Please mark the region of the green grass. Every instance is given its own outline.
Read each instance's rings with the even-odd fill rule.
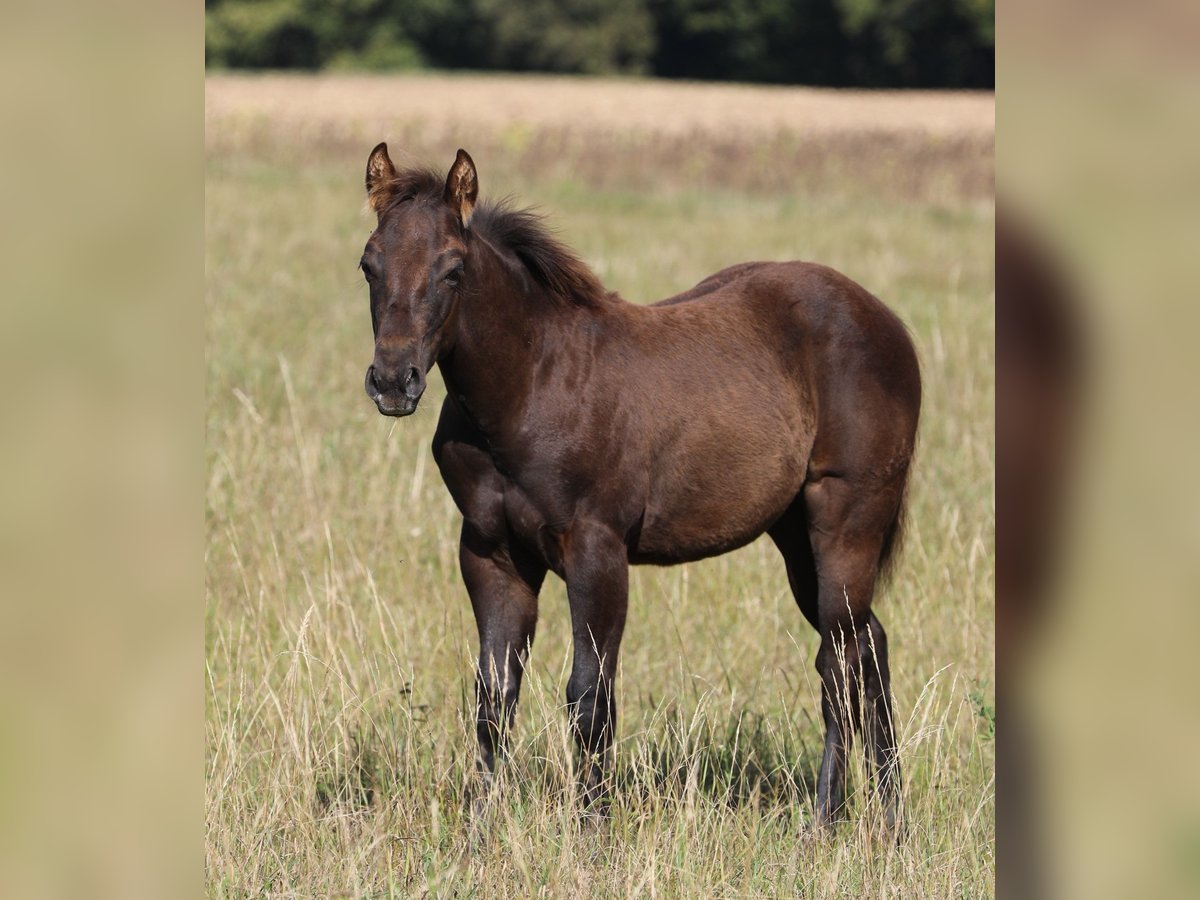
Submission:
[[[748,259],[810,258],[839,268],[883,298],[909,323],[921,354],[926,391],[906,550],[876,610],[888,630],[905,774],[906,830],[898,848],[878,834],[857,754],[852,818],[833,835],[803,840],[822,737],[814,659],[818,639],[796,610],[778,554],[765,539],[725,557],[671,570],[635,568],[619,677],[618,786],[611,825],[580,830],[571,799],[571,755],[563,704],[571,643],[563,585],[551,577],[543,591],[538,635],[491,834],[474,838],[466,814],[474,762],[472,678],[476,627],[457,570],[458,517],[428,452],[443,389],[436,371],[418,413],[401,421],[380,418],[360,387],[372,350],[366,291],[354,266],[372,226],[360,191],[367,146],[305,162],[292,153],[230,152],[210,154],[206,191],[207,339],[206,881],[209,894],[607,896],[675,895],[990,896],[994,891],[994,569],[992,207],[988,201],[879,194],[856,189],[852,178],[783,194],[672,182],[652,191],[626,191],[566,177],[546,181],[505,157],[477,158],[484,194],[511,194],[541,209],[611,288],[641,302],[682,290],[724,265]]]

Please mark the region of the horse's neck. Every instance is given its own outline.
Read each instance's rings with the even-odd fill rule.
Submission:
[[[457,398],[474,423],[490,437],[497,437],[506,425],[514,425],[530,394],[536,367],[549,331],[563,326],[559,319],[570,313],[532,292],[538,289],[519,277],[491,246],[481,240],[477,244],[476,271],[472,283],[466,284],[458,312],[453,349],[441,366],[448,388]]]

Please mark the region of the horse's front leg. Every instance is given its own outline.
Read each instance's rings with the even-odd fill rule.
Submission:
[[[512,723],[525,665],[534,636],[538,609],[537,597],[547,570],[516,544],[486,539],[470,523],[464,522],[460,545],[460,563],[463,577],[474,609],[480,640],[480,652],[476,677],[477,702],[478,768],[485,788],[490,787],[495,768],[504,751],[505,734]]]
[[[580,755],[579,778],[585,805],[591,812],[604,814],[606,803],[600,802],[606,793],[605,780],[610,763],[616,723],[615,678],[619,648],[626,617],[628,597],[628,556],[624,542],[611,530],[599,525],[580,523],[564,539],[563,565],[571,614],[574,649],[572,672],[567,686],[566,697],[573,730]]]

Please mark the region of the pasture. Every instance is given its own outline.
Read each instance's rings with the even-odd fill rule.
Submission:
[[[207,477],[206,506],[206,887],[209,895],[766,896],[989,896],[994,893],[994,577],[993,102],[990,95],[883,94],[551,78],[216,76],[206,82]],[[580,830],[571,800],[572,744],[563,707],[571,639],[564,586],[548,578],[492,838],[473,839],[466,814],[474,757],[474,618],[457,570],[458,516],[428,452],[443,391],[436,368],[417,414],[402,420],[381,418],[361,389],[372,346],[366,289],[355,266],[374,221],[365,210],[361,175],[370,148],[386,139],[397,162],[447,168],[462,145],[479,166],[481,192],[538,207],[609,288],[636,302],[679,292],[725,265],[753,259],[808,259],[834,266],[882,298],[909,324],[921,357],[925,391],[905,550],[875,609],[889,633],[904,782],[904,834],[897,848],[881,834],[865,793],[861,754],[854,755],[850,819],[832,835],[804,838],[822,745],[815,634],[796,609],[777,550],[766,538],[725,557],[675,569],[632,568],[629,616],[618,675],[617,785],[611,823]]]

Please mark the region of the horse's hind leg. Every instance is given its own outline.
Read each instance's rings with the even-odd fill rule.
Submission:
[[[784,559],[790,587],[797,605],[808,622],[823,635],[822,652],[826,651],[826,642],[820,625],[818,576],[804,503],[802,495],[768,532]],[[826,728],[825,745],[818,781],[818,797],[815,824],[827,824],[841,806],[845,773],[845,760],[850,734],[830,697],[832,682],[826,678],[826,660],[819,653],[817,667],[822,679],[822,710]]]
[[[819,629],[818,616],[818,589],[815,564],[808,528],[807,518],[802,498],[798,498],[783,516],[767,531],[784,558],[790,587],[796,602],[802,613],[814,629]]]
[[[865,724],[868,747],[889,824],[896,820],[899,775],[892,719],[886,634],[871,609],[885,535],[896,516],[899,492],[891,489],[868,490],[844,477],[828,476],[805,485],[804,496],[817,579],[817,621],[821,642],[816,665],[822,681],[822,710],[826,728],[825,746],[818,780],[817,821],[823,825],[833,821],[844,801],[847,756],[852,730]]]
[[[872,753],[876,785],[883,808],[886,823],[889,828],[895,828],[899,811],[900,773],[894,726],[886,632],[873,611],[869,619],[869,629],[866,638],[860,636],[860,641],[866,641],[865,692],[864,713],[866,717],[868,747]]]

